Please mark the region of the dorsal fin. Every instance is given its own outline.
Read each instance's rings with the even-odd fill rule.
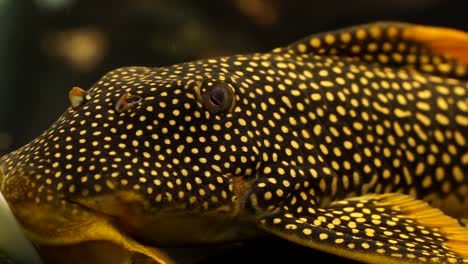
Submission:
[[[396,22],[378,22],[365,24],[313,35],[300,40],[283,49],[277,49],[276,52],[287,52],[293,54],[333,55],[343,57],[350,57],[361,60],[393,66],[414,68],[420,71],[442,76],[462,78],[468,78],[468,33],[453,29]]]

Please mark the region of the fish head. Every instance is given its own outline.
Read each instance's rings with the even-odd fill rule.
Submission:
[[[185,63],[163,68],[131,67],[122,68],[109,72],[88,90],[73,88],[70,92],[71,107],[41,135],[24,146],[1,158],[1,191],[20,220],[33,229],[38,222],[47,222],[55,215],[60,216],[72,214],[66,207],[71,205],[85,208],[112,216],[139,215],[186,215],[186,212],[197,213],[215,211],[235,215],[248,197],[248,183],[255,178],[261,166],[269,157],[262,157],[263,148],[270,145],[266,139],[272,129],[281,129],[273,124],[268,125],[269,116],[281,114],[270,111],[275,102],[268,103],[271,91],[266,85],[269,78],[267,72],[271,59],[252,54],[253,64],[245,56],[231,57]],[[261,73],[256,69],[264,67]],[[122,204],[129,204],[122,210]]]

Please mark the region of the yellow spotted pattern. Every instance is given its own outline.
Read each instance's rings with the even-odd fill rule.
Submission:
[[[273,215],[261,221],[267,225],[283,226],[286,234],[290,234],[306,241],[317,241],[369,255],[388,256],[395,258],[404,258],[410,263],[464,263],[468,262],[454,252],[447,253],[446,234],[465,236],[468,232],[459,228],[460,233],[455,233],[456,228],[451,230],[457,223],[449,222],[443,227],[428,227],[423,224],[433,225],[438,221],[441,214],[433,209],[417,218],[406,216],[404,211],[409,207],[422,206],[421,202],[413,201],[409,197],[399,196],[392,198],[388,196],[375,197],[371,195],[358,199],[351,199],[332,203],[329,209],[319,209],[312,215],[306,216],[295,213],[285,206],[285,213]],[[393,200],[394,205],[388,203],[388,199]]]
[[[143,195],[145,202],[144,213],[149,215],[163,211],[204,211],[221,209],[236,213],[239,207],[250,215],[261,215],[278,210],[282,213],[261,221],[272,229],[342,248],[399,258],[448,263],[464,261],[462,257],[449,249],[440,230],[419,225],[415,219],[394,217],[391,207],[379,207],[375,200],[335,202],[342,199],[370,193],[403,193],[429,202],[443,209],[443,200],[454,199],[466,209],[468,202],[468,95],[467,68],[451,57],[433,53],[423,45],[401,40],[402,27],[391,24],[372,24],[365,27],[358,27],[316,35],[271,52],[208,59],[157,68],[137,67],[120,68],[108,73],[88,90],[81,106],[69,109],[47,130],[32,142],[2,158],[0,178],[1,190],[9,202],[30,201],[40,208],[42,204],[63,205],[62,201],[97,197],[122,191]],[[226,83],[234,90],[235,106],[227,112],[210,114],[197,97],[197,88],[206,78]],[[143,99],[128,111],[116,112],[115,103],[127,93]]]

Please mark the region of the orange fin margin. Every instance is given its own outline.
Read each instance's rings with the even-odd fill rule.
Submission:
[[[368,194],[336,201],[322,208],[318,208],[312,203],[308,209],[298,213],[294,206],[297,203],[284,205],[275,212],[262,217],[259,222],[259,228],[285,239],[302,245],[366,263],[402,263],[406,264],[426,262],[439,263],[468,263],[468,229],[462,226],[453,218],[445,214],[439,209],[431,207],[428,203],[403,194],[388,193],[386,194]]]
[[[446,215],[438,209],[430,207],[428,203],[418,200],[416,200],[406,195],[390,194],[381,200],[380,202],[388,205],[398,207],[400,211],[415,219],[420,224],[424,226],[436,228],[445,236],[448,241],[445,242],[453,251],[468,259],[468,229],[464,227],[455,219]]]
[[[417,25],[408,27],[403,31],[402,38],[411,41],[418,42],[428,47],[435,52],[448,55],[467,65],[468,65],[468,33],[458,30],[450,28],[436,27]]]

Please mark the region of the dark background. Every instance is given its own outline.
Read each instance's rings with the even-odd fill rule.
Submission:
[[[0,0],[0,156],[28,142],[49,126],[69,105],[68,92],[71,87],[78,86],[86,89],[108,71],[118,67],[134,65],[161,66],[213,56],[265,51],[284,45],[311,34],[357,24],[381,20],[393,20],[452,27],[468,31],[468,1],[428,0],[322,0],[318,1],[244,0],[211,1],[207,0],[169,0],[165,1],[147,0],[80,1],[76,0]],[[299,262],[303,257],[310,263],[322,255],[275,240],[266,239],[252,242],[245,249],[230,251],[208,259],[213,262],[219,261],[233,263],[247,261],[263,261],[266,256],[277,255],[277,260]],[[329,263],[343,263],[344,261],[329,256]],[[254,249],[263,245],[270,247],[263,250]]]

